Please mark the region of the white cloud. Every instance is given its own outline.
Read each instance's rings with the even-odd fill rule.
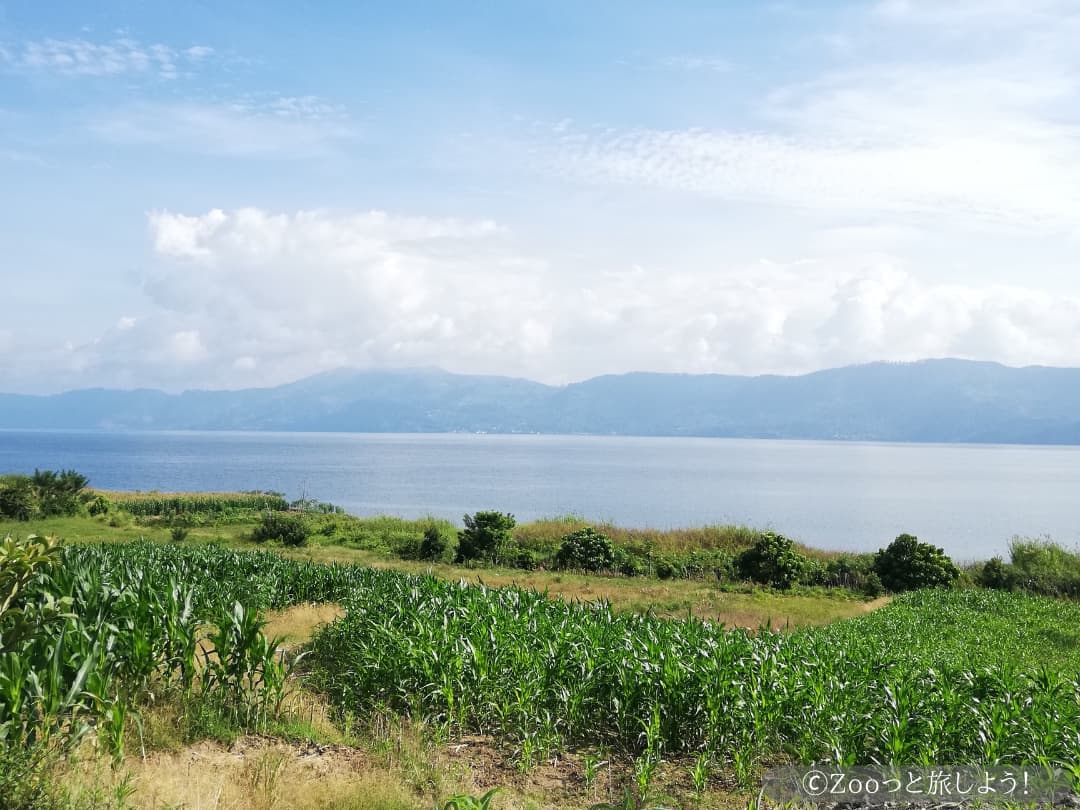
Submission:
[[[301,158],[331,154],[354,134],[341,107],[320,102],[312,96],[301,99],[283,98],[257,105],[247,100],[233,103],[186,102],[138,104],[116,110],[91,122],[90,127],[95,135],[105,141],[122,145],[151,146],[230,157]]]
[[[193,215],[159,212],[150,215],[150,234],[159,260],[145,287],[158,312],[79,350],[82,372],[113,380],[132,375],[143,384],[235,386],[277,383],[338,365],[382,366],[441,365],[457,371],[512,374],[559,382],[605,373],[645,369],[692,372],[793,373],[853,362],[945,356],[990,357],[1009,363],[1080,364],[1080,297],[1057,296],[1020,286],[929,283],[916,278],[897,258],[871,254],[776,263],[728,264],[693,272],[664,267],[597,268],[583,265],[566,266],[522,253],[511,234],[489,221],[408,217],[379,212],[345,215],[314,211],[283,214],[243,209]]]
[[[208,46],[196,45],[180,50],[160,43],[146,44],[125,36],[106,42],[94,42],[81,38],[60,39],[51,38],[23,43],[19,48],[0,49],[0,59],[19,69],[37,72],[49,72],[67,76],[109,76],[125,74],[152,73],[166,79],[176,78],[183,70],[210,57],[214,51]]]
[[[581,124],[534,148],[548,167],[563,175],[592,183],[656,188],[712,198],[811,209],[836,218],[867,212],[934,220],[935,227],[1007,228],[1030,232],[1075,231],[1080,218],[1080,111],[1080,4],[1059,2],[888,0],[851,30],[838,32],[854,42],[850,53],[832,60],[839,66],[795,84],[773,88],[756,106],[756,118],[723,127],[591,129]],[[968,37],[958,48],[953,34]]]
[[[207,351],[197,330],[184,330],[173,333],[169,339],[169,350],[173,360],[183,363],[191,363],[205,358]]]

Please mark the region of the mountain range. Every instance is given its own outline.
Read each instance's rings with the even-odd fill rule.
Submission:
[[[639,373],[602,376],[561,387],[516,378],[456,374],[437,369],[366,370],[340,369],[275,387],[225,391],[191,390],[176,395],[155,390],[84,389],[53,395],[0,394],[0,429],[229,430],[535,433],[999,443],[1080,444],[1080,368],[1012,367],[989,362],[943,359],[903,363],[872,363],[792,376],[752,376]]]

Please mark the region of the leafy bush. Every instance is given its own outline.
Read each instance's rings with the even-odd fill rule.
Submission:
[[[881,580],[877,574],[870,570],[862,576],[861,581],[858,586],[858,590],[864,595],[868,597],[877,597],[885,593],[885,588]]]
[[[419,558],[425,560],[434,561],[441,560],[444,556],[449,546],[449,544],[440,532],[438,526],[433,524],[424,529],[423,536],[419,548]]]
[[[170,535],[172,540],[176,542],[182,542],[186,540],[189,534],[189,529],[182,525],[175,525],[170,530]]]
[[[51,471],[36,470],[31,478],[38,500],[38,508],[43,516],[56,516],[73,515],[78,513],[81,505],[80,494],[89,482],[87,477],[73,470]]]
[[[506,564],[510,567],[528,571],[535,570],[539,567],[540,561],[539,555],[535,552],[529,549],[517,548],[507,548],[504,552]]]
[[[878,551],[874,559],[873,569],[887,590],[897,592],[927,587],[948,586],[953,584],[959,576],[959,570],[941,548],[918,541],[917,537],[906,533],[900,535],[886,548]]]
[[[769,532],[762,535],[753,546],[739,555],[737,559],[737,566],[741,577],[782,589],[788,589],[796,583],[806,562],[806,558],[794,550],[793,541],[776,533]]]
[[[1010,563],[1004,563],[1000,557],[993,558],[982,566],[975,576],[976,583],[984,587],[1001,590],[1021,590],[1049,596],[1080,597],[1080,553],[1070,551],[1046,539],[1034,540],[1015,538],[1010,544]]]
[[[38,500],[31,479],[27,476],[7,476],[0,484],[0,517],[28,522],[38,511]]]
[[[301,546],[306,543],[309,532],[309,527],[303,515],[296,513],[272,512],[265,512],[262,517],[260,524],[253,530],[252,540],[260,543],[273,540],[278,541],[287,546]]]
[[[463,519],[466,528],[458,532],[458,545],[455,562],[470,562],[475,561],[498,562],[503,549],[512,539],[512,530],[516,524],[514,516],[495,511],[481,511],[472,516],[466,514]]]
[[[615,559],[612,541],[606,536],[589,526],[565,535],[555,559],[556,566],[561,569],[573,569],[593,572],[612,569]]]

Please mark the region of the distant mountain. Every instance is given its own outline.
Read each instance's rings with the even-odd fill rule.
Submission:
[[[1062,444],[1080,444],[1080,369],[1036,367],[1010,368],[995,363],[945,359],[905,363],[878,363],[827,370],[800,376],[745,376],[638,373],[600,377],[560,387],[507,377],[460,375],[434,369],[327,372],[279,387],[233,391],[189,391],[175,395],[153,390],[79,390],[51,396],[0,394],[0,428],[77,429],[161,429],[404,432],[578,433],[631,435]]]

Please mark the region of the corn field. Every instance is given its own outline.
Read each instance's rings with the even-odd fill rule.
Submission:
[[[287,499],[279,493],[150,493],[94,491],[131,514],[140,517],[163,517],[198,514],[213,517],[224,517],[234,514],[248,514],[265,511],[285,511],[289,506]]]
[[[342,602],[347,614],[315,634],[306,668],[309,685],[322,691],[343,712],[359,714],[388,709],[426,719],[451,731],[493,735],[525,765],[564,747],[604,748],[636,754],[695,757],[746,778],[762,762],[1039,764],[1067,768],[1080,783],[1080,663],[1068,649],[1054,663],[1022,664],[1025,620],[1076,622],[1078,606],[997,592],[917,592],[859,620],[792,632],[728,630],[711,622],[614,613],[606,604],[562,603],[530,591],[472,586],[351,565],[320,565],[262,553],[144,543],[68,547],[28,584],[20,616],[30,617],[37,631],[29,636],[4,635],[0,649],[0,740],[21,745],[49,736],[74,737],[92,728],[118,748],[128,716],[152,687],[164,683],[193,695],[215,695],[244,727],[258,728],[279,706],[288,673],[261,632],[260,612],[303,602]],[[208,625],[219,660],[200,660],[198,628]],[[984,628],[971,624],[990,614],[1004,618]]]
[[[632,752],[703,755],[744,775],[755,762],[787,756],[801,762],[828,760],[842,764],[1027,763],[1068,768],[1080,780],[1080,667],[1020,669],[1010,662],[1008,644],[1017,640],[1018,623],[991,648],[962,649],[967,639],[925,645],[918,631],[957,601],[993,599],[998,595],[928,592],[913,595],[882,611],[866,629],[858,621],[793,633],[728,631],[707,622],[615,614],[604,605],[567,604],[515,589],[494,590],[372,573],[366,586],[352,595],[347,616],[320,632],[314,643],[316,678],[333,699],[356,713],[387,706],[461,729],[505,738],[526,759],[565,745],[604,745]],[[1006,616],[1017,604],[1002,599],[996,607]]]

